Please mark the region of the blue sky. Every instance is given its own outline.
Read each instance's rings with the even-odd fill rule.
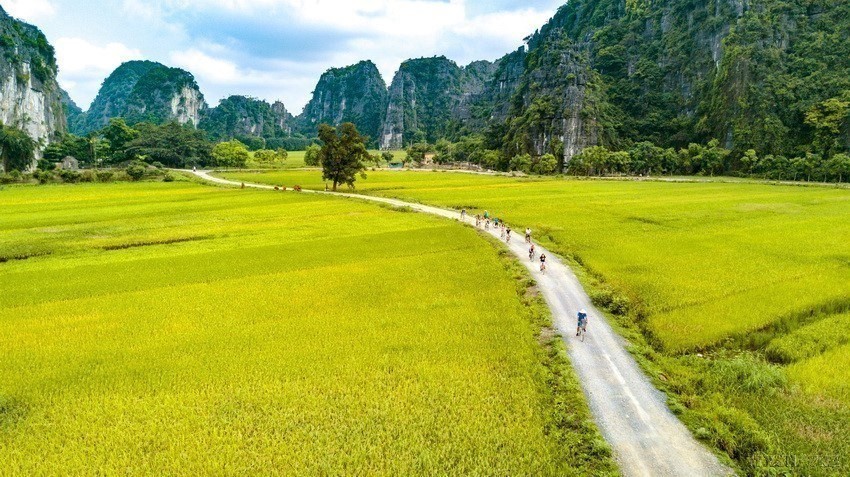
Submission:
[[[244,94],[272,101],[281,99],[291,112],[298,114],[307,101],[320,75],[328,68],[349,65],[366,58],[375,61],[388,84],[403,59],[443,54],[463,65],[477,59],[493,60],[521,46],[523,38],[544,24],[565,0],[488,1],[480,0],[31,0],[0,0],[8,13],[40,27],[57,50],[61,84],[83,109],[87,109],[104,78],[124,60],[149,59],[192,71],[211,106],[230,94]]]

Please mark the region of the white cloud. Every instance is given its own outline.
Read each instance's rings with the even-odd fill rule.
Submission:
[[[47,0],[5,0],[3,6],[8,13],[13,16],[29,22],[33,22],[56,14],[56,9],[51,1]]]
[[[116,68],[125,61],[144,58],[140,50],[130,48],[123,44],[115,42],[100,46],[81,38],[60,38],[54,42],[58,62],[60,66],[59,81],[83,108],[91,102],[96,94],[102,81]]]
[[[444,55],[462,65],[481,59],[493,60],[520,47],[523,38],[545,23],[561,1],[529,0],[521,2],[482,0],[118,0],[96,7],[90,0],[50,0],[63,8],[61,22],[58,13],[43,23],[50,36],[84,38],[90,45],[73,45],[70,40],[55,42],[59,51],[60,80],[81,102],[91,100],[103,78],[123,60],[140,57],[183,68],[193,73],[210,103],[231,94],[251,95],[270,100],[283,98],[289,108],[297,111],[307,100],[320,75],[329,68],[345,66],[366,59],[374,60],[388,84],[402,61],[411,58]],[[77,13],[87,19],[94,13],[85,9],[99,10],[104,16],[100,23],[109,27],[85,30],[85,22],[65,20],[65,16]],[[5,5],[9,2],[30,6],[47,0],[0,0]],[[70,9],[75,2],[85,7]]]

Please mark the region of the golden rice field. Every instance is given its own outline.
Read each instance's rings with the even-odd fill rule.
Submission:
[[[682,361],[682,383],[659,383],[678,395],[686,408],[700,410],[708,400],[748,412],[773,439],[777,448],[759,459],[764,468],[789,469],[791,474],[850,475],[850,421],[850,226],[850,189],[763,184],[744,181],[668,182],[654,181],[607,181],[507,177],[435,172],[374,171],[356,183],[358,192],[394,197],[490,214],[533,229],[537,241],[571,259],[629,301],[629,315],[665,356],[687,355]],[[238,180],[323,188],[318,171],[224,174]],[[735,357],[741,351],[755,351],[756,363],[749,372],[735,367],[754,359]],[[778,394],[758,384],[762,370],[770,383],[788,382]],[[711,354],[713,360],[695,360],[689,357],[698,351]],[[738,459],[731,445],[717,444]],[[777,371],[758,360],[781,364]],[[719,378],[703,378],[703,373],[718,373]],[[729,394],[732,384],[741,389]]]
[[[0,474],[9,475],[341,475],[572,475],[612,473],[612,464],[589,419],[589,413],[563,355],[538,343],[541,312],[523,301],[523,291],[494,248],[471,229],[419,214],[398,212],[351,200],[202,186],[191,182],[7,187],[0,189],[0,438]]]

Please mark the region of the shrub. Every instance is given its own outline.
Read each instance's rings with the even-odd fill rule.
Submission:
[[[96,175],[98,182],[110,182],[115,174],[112,171],[108,170],[97,171]]]
[[[96,177],[94,171],[90,170],[86,170],[81,173],[79,181],[84,182],[88,182],[86,183],[95,182]]]
[[[53,172],[49,171],[39,171],[37,170],[33,172],[33,177],[41,184],[46,184],[50,182],[55,180],[55,176]]]
[[[75,183],[79,182],[81,178],[81,174],[79,172],[71,170],[62,170],[58,173],[61,178],[63,182],[70,183]]]
[[[164,182],[173,182],[175,179],[173,175],[172,174],[167,172],[164,176],[163,179]]]
[[[134,161],[129,164],[125,170],[126,174],[134,181],[138,181],[142,179],[145,175],[147,170],[147,164],[141,161]]]
[[[161,162],[157,161],[156,161],[151,164],[151,165],[156,168],[158,169],[162,169],[165,167]]]

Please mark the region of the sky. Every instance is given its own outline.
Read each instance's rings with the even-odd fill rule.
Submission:
[[[40,27],[56,50],[60,83],[80,107],[87,109],[105,78],[125,60],[148,59],[192,72],[211,107],[232,94],[247,95],[271,101],[282,100],[290,112],[301,113],[322,73],[331,67],[342,67],[368,58],[376,63],[388,85],[402,61],[411,58],[444,55],[462,65],[481,59],[494,60],[522,46],[524,38],[543,25],[565,0],[132,0],[0,0],[8,14]]]

